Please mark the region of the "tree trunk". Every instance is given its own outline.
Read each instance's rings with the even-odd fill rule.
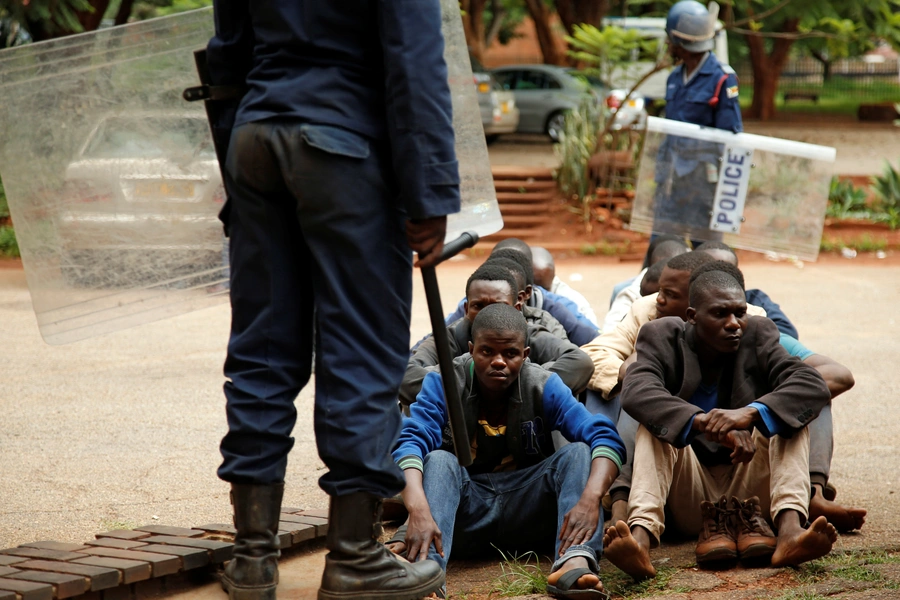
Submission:
[[[542,0],[525,0],[526,7],[534,23],[539,44],[545,64],[562,65],[564,60],[556,44],[556,38],[553,33],[550,21],[551,14],[544,4]]]
[[[821,63],[823,68],[823,83],[827,83],[831,80],[832,70],[832,61],[827,58],[825,54],[812,50],[811,53],[812,57]]]
[[[77,32],[62,28],[51,19],[47,20],[29,20],[27,24],[32,37],[35,42],[62,37],[76,33]],[[75,11],[76,18],[85,32],[97,30],[102,20],[103,16],[109,5],[109,0],[89,0],[94,11]]]
[[[132,11],[134,0],[121,0],[121,2],[116,15],[114,25],[122,25],[127,23]]]
[[[609,0],[556,0],[557,11],[566,30],[570,35],[573,31],[574,24],[587,24],[599,27],[603,18],[609,12]]]
[[[491,0],[491,8],[492,16],[491,21],[486,28],[484,40],[485,48],[489,48],[497,38],[503,27],[507,14],[500,0]]]
[[[78,19],[84,31],[93,31],[99,28],[100,24],[109,5],[110,0],[90,0],[90,4],[94,9],[92,12],[84,11],[78,13]]]
[[[479,62],[483,62],[483,57],[485,46],[485,29],[483,15],[487,0],[462,0],[460,4],[463,13],[463,27],[467,45],[471,53]]]
[[[765,46],[765,39],[759,35],[747,34],[747,40],[754,79],[753,90],[753,101],[747,116],[764,121],[773,119],[776,113],[775,104],[775,97],[781,73],[787,60],[789,52],[794,40],[787,38],[777,38],[773,40],[772,51],[767,54]],[[787,19],[778,31],[784,33],[796,33],[800,19]]]

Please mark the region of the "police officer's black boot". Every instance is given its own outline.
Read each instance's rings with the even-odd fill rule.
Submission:
[[[221,581],[223,589],[228,592],[230,600],[275,600],[278,575],[279,542],[277,535],[284,484],[266,485],[242,484],[232,484],[231,498],[234,512],[234,525],[237,530],[232,560],[228,563]]]
[[[331,498],[329,516],[329,529],[326,541],[328,552],[318,600],[416,600],[437,591],[443,586],[445,579],[443,571],[436,562],[429,560],[413,563],[407,563],[386,549],[375,537],[375,526],[381,519],[381,498],[369,493],[361,492],[343,496]]]

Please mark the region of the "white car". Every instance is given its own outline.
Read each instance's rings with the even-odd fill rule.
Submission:
[[[56,230],[62,249],[62,272],[67,281],[83,285],[115,285],[117,278],[128,279],[136,275],[155,281],[177,279],[180,275],[197,271],[198,264],[208,264],[211,269],[222,264],[224,237],[217,216],[225,197],[219,167],[204,113],[181,113],[131,113],[110,115],[97,122],[73,161],[66,168],[61,207],[56,216]]]

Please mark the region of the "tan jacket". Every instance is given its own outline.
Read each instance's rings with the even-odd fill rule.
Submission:
[[[645,324],[657,318],[656,302],[657,294],[655,293],[636,300],[624,318],[613,331],[601,335],[582,347],[594,363],[594,373],[589,382],[588,388],[600,392],[605,399],[609,399],[610,393],[619,386],[619,370],[623,362],[633,353],[639,330]],[[765,310],[749,303],[747,313],[751,316],[766,316]]]

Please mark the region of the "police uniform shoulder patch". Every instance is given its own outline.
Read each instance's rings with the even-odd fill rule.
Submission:
[[[728,98],[731,99],[738,97],[739,93],[739,89],[737,85],[735,85],[730,87],[726,88],[726,93]]]

